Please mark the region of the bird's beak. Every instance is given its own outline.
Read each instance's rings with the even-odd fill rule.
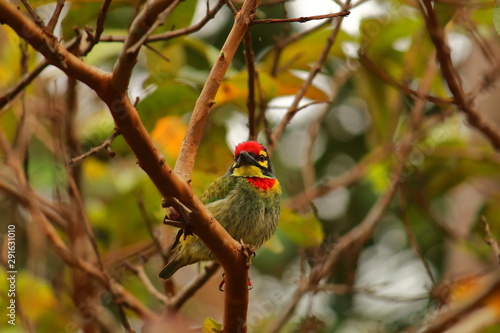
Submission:
[[[245,165],[257,165],[257,163],[253,157],[247,152],[246,151],[242,151],[238,156],[237,160],[236,161],[236,167],[239,167]]]

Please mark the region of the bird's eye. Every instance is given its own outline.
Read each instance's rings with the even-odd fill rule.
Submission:
[[[259,160],[260,162],[264,162],[266,159],[267,158],[263,155],[259,155]]]

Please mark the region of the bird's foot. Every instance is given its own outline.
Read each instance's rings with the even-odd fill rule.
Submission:
[[[244,242],[241,238],[240,240],[241,250],[245,257],[246,257],[247,263],[246,263],[249,268],[252,262],[251,258],[255,257],[255,249],[252,245],[244,243]]]
[[[222,280],[219,285],[219,290],[222,292],[224,292],[224,288],[223,287],[225,283],[225,275],[223,272],[222,276]],[[253,285],[249,277],[248,280],[248,290],[252,290],[253,289]]]
[[[226,274],[222,273],[222,280],[219,285],[219,290],[222,292],[224,292],[224,288],[223,287],[225,283],[225,275]]]

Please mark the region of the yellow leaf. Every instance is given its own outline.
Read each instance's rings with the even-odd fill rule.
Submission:
[[[299,245],[307,247],[312,247],[320,245],[324,238],[324,234],[322,226],[318,219],[311,213],[304,215],[300,215],[287,208],[282,208],[281,212],[280,227],[286,235]]]
[[[214,320],[214,319],[208,317],[205,320],[202,327],[201,333],[214,333],[221,332],[222,330],[222,325]]]
[[[107,170],[107,169],[106,165],[102,162],[96,159],[90,158],[88,158],[83,165],[84,174],[85,174],[87,178],[91,180],[95,180],[106,176]]]
[[[302,86],[304,80],[296,76],[289,71],[285,71],[278,75],[278,96],[295,95]],[[329,97],[324,91],[318,88],[311,84],[306,91],[304,96],[312,100],[319,101],[328,101]]]
[[[215,98],[217,105],[229,102],[236,103],[245,103],[248,96],[248,72],[244,70],[229,78],[223,81],[219,89]],[[265,99],[269,100],[275,97],[278,91],[278,84],[277,79],[264,72],[259,72],[259,82],[261,91]],[[256,80],[255,92],[256,96],[258,93],[258,88]]]
[[[221,85],[216,95],[215,100],[218,104],[224,103],[238,99],[245,99],[247,96],[247,90],[241,88],[232,81],[224,81]]]
[[[279,253],[283,252],[284,248],[284,246],[280,239],[276,235],[272,237],[267,241],[263,244],[263,247],[268,249],[269,250],[274,253]]]
[[[31,322],[35,322],[48,313],[55,310],[56,303],[52,288],[44,281],[36,278],[28,274],[19,273],[16,277],[16,286],[18,298],[25,314]]]
[[[167,116],[158,120],[151,134],[152,137],[169,157],[173,158],[177,158],[184,137],[186,132],[186,125],[184,121],[179,117],[175,116]]]

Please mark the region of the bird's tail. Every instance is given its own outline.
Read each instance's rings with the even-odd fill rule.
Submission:
[[[159,277],[166,279],[170,278],[176,271],[185,265],[178,257],[175,257],[172,261],[163,268],[159,274]]]

